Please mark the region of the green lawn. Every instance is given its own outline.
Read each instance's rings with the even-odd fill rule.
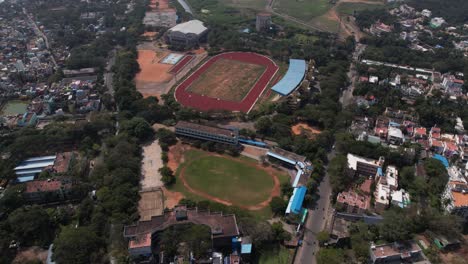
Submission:
[[[193,193],[186,189],[182,182],[179,179],[181,168],[187,165],[192,161],[203,157],[207,155],[212,155],[211,153],[199,150],[191,150],[184,153],[185,163],[181,164],[175,174],[176,176],[176,183],[168,189],[174,191],[181,192],[187,198],[195,201],[199,201],[206,200],[206,198]],[[260,210],[248,211],[253,216],[259,219],[264,220],[271,218],[272,214],[269,206],[268,206]],[[232,184],[228,185],[225,180],[222,184],[223,188],[216,185],[216,192],[219,193],[222,189],[224,193],[227,188],[236,188]],[[276,175],[279,179],[281,183],[289,181],[289,176],[284,173],[280,173]],[[246,157],[240,156],[239,160],[250,162],[256,165],[257,161]],[[238,186],[235,195],[237,196],[241,196],[245,195],[247,199],[249,198],[242,189],[240,194]],[[268,178],[267,181],[271,187],[269,189],[266,193],[266,197],[267,197],[273,185],[273,182],[267,174]],[[239,163],[234,161],[229,161],[229,163],[233,165],[237,165]],[[212,189],[212,187],[202,186],[204,187],[203,192],[206,189]],[[249,201],[249,204],[256,202]],[[266,173],[261,170],[255,170],[256,171],[260,171]],[[250,185],[248,189],[252,189]],[[202,174],[206,176],[206,173]],[[224,174],[222,177],[225,178]],[[249,180],[249,186],[250,184],[250,179]],[[251,170],[250,168],[247,170]]]
[[[341,3],[337,8],[338,13],[353,15],[354,15],[354,11],[358,11],[356,12],[362,11],[367,9],[371,10],[384,8],[384,6],[380,4],[376,4],[356,3]]]
[[[328,11],[332,6],[329,2],[329,0],[276,0],[273,7],[276,12],[286,14],[302,20],[307,22],[311,20],[315,17],[322,15]]]
[[[291,251],[286,248],[281,246],[278,250],[277,248],[273,249],[263,250],[259,259],[258,263],[261,264],[287,264],[291,263],[292,259],[292,251]]]
[[[208,194],[236,204],[245,205],[254,205],[267,200],[274,185],[273,179],[264,171],[248,165],[242,162],[215,156],[205,156],[191,162],[186,166],[184,175],[187,182],[193,188],[204,192]]]
[[[219,1],[229,6],[237,7],[238,8],[250,8],[258,10],[263,10],[266,5],[266,1],[264,0],[221,0]]]

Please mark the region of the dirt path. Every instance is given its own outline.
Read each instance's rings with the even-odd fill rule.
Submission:
[[[192,161],[184,166],[180,172],[178,180],[181,180],[185,188],[191,192],[197,195],[205,198],[209,200],[229,206],[234,205],[244,209],[251,210],[259,210],[264,208],[268,206],[273,197],[280,195],[280,182],[278,178],[274,173],[274,169],[270,167],[264,168],[258,165],[255,165],[249,162],[225,156],[215,154],[214,156],[216,156],[233,160],[255,168],[265,170],[268,174],[274,181],[274,186],[267,200],[264,201],[255,205],[250,206],[246,206],[233,203],[219,198],[211,195],[199,190],[192,188],[188,183],[185,178],[185,169]],[[205,156],[209,156],[208,154]]]
[[[345,38],[354,34],[357,41],[359,41],[364,35],[364,34],[355,23],[355,18],[350,15],[348,16],[341,16],[343,17],[341,21],[340,28],[340,36]],[[364,0],[339,0],[328,12],[323,15],[326,19],[340,23],[340,16],[337,10],[338,6],[344,3],[357,3],[373,5],[381,5],[384,3],[380,1]],[[345,18],[350,17],[349,21]]]

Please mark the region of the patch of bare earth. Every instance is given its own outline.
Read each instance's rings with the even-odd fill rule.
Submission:
[[[27,248],[19,251],[16,256],[12,263],[17,264],[30,262],[28,261],[36,261],[38,260],[42,262],[42,263],[46,263],[47,256],[48,254],[48,250],[40,248],[41,247],[32,246],[34,247]]]
[[[241,101],[247,94],[266,69],[264,66],[255,64],[242,62],[234,60],[219,59],[210,66],[188,89],[188,91],[210,97],[231,101]]]

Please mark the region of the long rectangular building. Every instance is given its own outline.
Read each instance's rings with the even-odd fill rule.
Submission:
[[[239,138],[237,130],[232,130],[215,127],[207,126],[183,121],[179,121],[175,127],[175,133],[180,136],[184,136],[198,139],[210,141],[227,144],[236,145],[239,143],[238,138]]]

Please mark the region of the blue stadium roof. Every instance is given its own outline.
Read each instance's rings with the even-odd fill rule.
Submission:
[[[272,90],[284,96],[289,94],[300,84],[304,77],[306,70],[306,64],[305,60],[291,59],[290,58],[288,70],[283,78],[276,84],[272,88]]]
[[[440,161],[447,169],[449,167],[449,163],[447,159],[445,157],[438,154],[434,154],[432,158],[433,158]]]
[[[301,212],[302,206],[307,190],[308,189],[304,186],[300,186],[302,187],[298,187],[293,199],[292,203],[291,210],[293,213],[298,214]]]

